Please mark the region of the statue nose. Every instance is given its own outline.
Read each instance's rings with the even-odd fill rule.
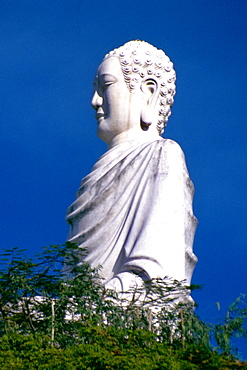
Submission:
[[[94,109],[96,109],[101,106],[102,106],[103,100],[103,98],[99,96],[99,95],[96,90],[91,101],[91,104]]]

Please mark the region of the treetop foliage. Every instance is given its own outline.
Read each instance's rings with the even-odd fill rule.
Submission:
[[[169,279],[154,279],[144,284],[143,287],[133,286],[129,291],[118,294],[114,291],[105,289],[99,274],[99,269],[92,268],[86,263],[80,263],[86,250],[78,250],[76,245],[68,242],[63,245],[57,245],[44,248],[42,253],[32,258],[27,258],[23,249],[4,250],[0,266],[0,369],[8,369],[150,369],[247,369],[246,363],[239,361],[235,356],[237,352],[233,345],[233,338],[241,336],[246,338],[246,325],[247,309],[244,302],[245,297],[241,296],[230,307],[223,322],[213,325],[204,323],[194,312],[194,305],[185,299],[194,286],[186,287],[183,282]],[[218,347],[213,349],[210,340],[214,336]]]

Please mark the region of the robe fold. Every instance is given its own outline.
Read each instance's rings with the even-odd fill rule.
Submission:
[[[83,247],[87,249],[85,260],[93,267],[102,266],[100,273],[106,283],[123,272],[130,272],[138,275],[145,279],[168,276],[178,280],[186,280],[190,283],[193,270],[197,260],[192,249],[197,220],[193,215],[192,204],[194,189],[187,170],[183,153],[179,145],[174,141],[161,138],[145,142],[124,142],[107,151],[95,164],[90,174],[83,179],[79,188],[76,201],[67,209],[67,222],[71,225],[68,240],[78,244],[79,248]]]

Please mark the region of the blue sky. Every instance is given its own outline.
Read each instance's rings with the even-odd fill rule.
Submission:
[[[174,63],[177,74],[177,90],[173,112],[164,136],[178,142],[184,150],[190,174],[196,188],[194,210],[199,222],[194,245],[194,250],[199,259],[192,282],[205,285],[203,290],[194,294],[199,306],[198,312],[202,318],[212,320],[222,316],[229,304],[242,293],[247,293],[246,269],[247,259],[247,199],[246,195],[247,133],[246,111],[247,5],[246,0],[172,0],[141,0],[103,0],[99,1],[69,0],[7,0],[0,2],[0,43],[1,65],[0,106],[1,210],[1,248],[19,247],[27,249],[30,254],[41,250],[42,246],[64,243],[69,229],[64,220],[67,207],[73,202],[81,179],[88,173],[95,162],[107,148],[96,136],[96,125],[93,111],[90,104],[94,74],[103,56],[112,49],[132,39],[143,39],[164,50]],[[220,302],[222,309],[217,311],[215,302]]]

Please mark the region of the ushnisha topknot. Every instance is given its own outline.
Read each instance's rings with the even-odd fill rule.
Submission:
[[[176,74],[170,59],[163,51],[144,41],[138,40],[134,40],[126,43],[122,46],[111,51],[105,55],[104,60],[110,57],[118,57],[124,77],[124,79],[130,92],[134,94],[138,86],[139,88],[142,81],[148,79],[155,80],[159,88],[159,106],[156,125],[157,125],[157,129],[160,135],[164,132],[164,129],[171,114],[171,107],[174,102],[174,97],[176,90],[175,86]]]

